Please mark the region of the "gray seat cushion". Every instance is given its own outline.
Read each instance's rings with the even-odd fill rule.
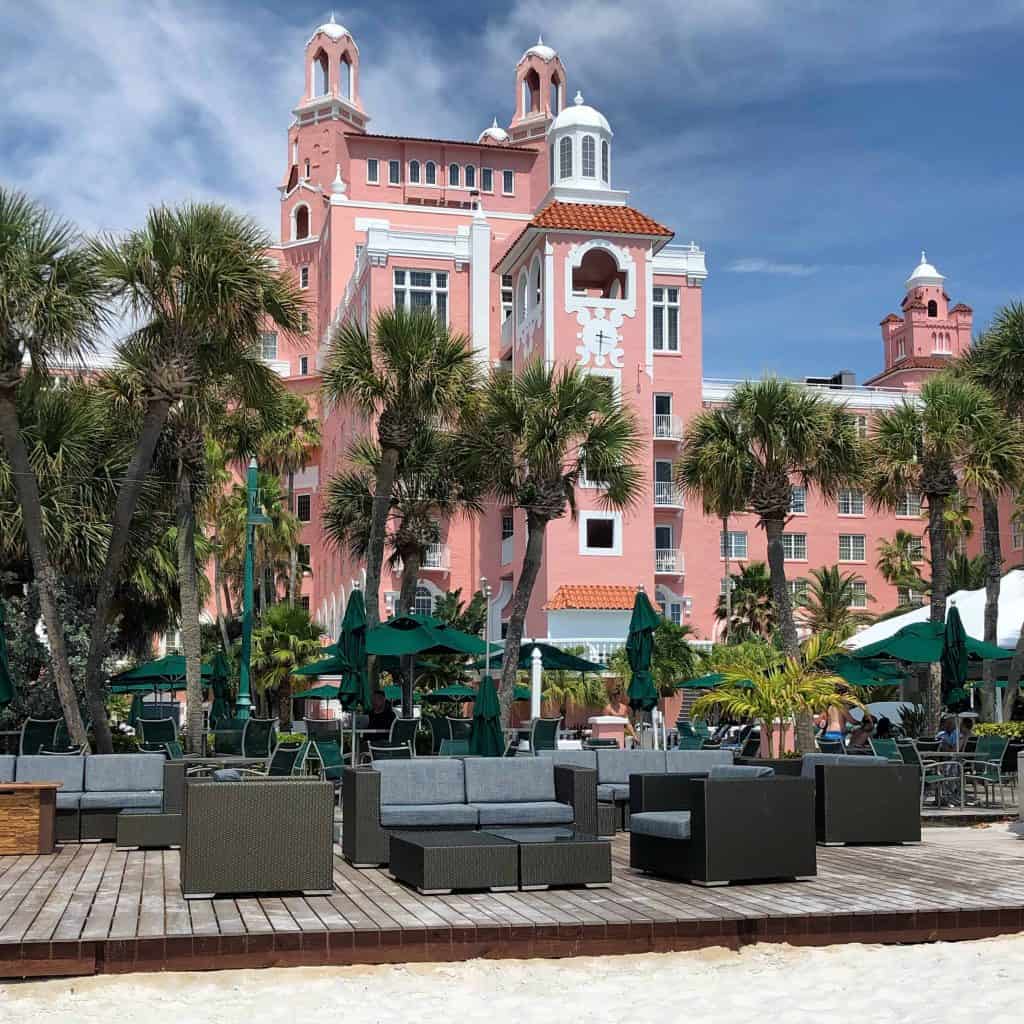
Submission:
[[[464,804],[449,803],[431,804],[408,805],[392,804],[381,807],[380,816],[381,825],[385,827],[458,827],[475,828],[479,822],[477,808]]]
[[[546,801],[525,801],[484,803],[473,805],[479,813],[479,823],[481,827],[500,825],[533,825],[566,824],[572,823],[574,816],[573,808],[568,804]]]
[[[70,793],[82,792],[83,787],[84,767],[88,758],[78,755],[26,755],[17,758],[16,773],[16,780],[20,782],[59,782],[63,785],[59,792]]]
[[[120,792],[162,790],[165,757],[161,754],[112,754],[108,755],[93,755],[85,758],[85,791],[90,792]]]
[[[713,765],[710,771],[710,778],[715,780],[720,779],[755,779],[773,777],[775,773],[773,768],[769,766],[723,765]]]
[[[86,792],[81,795],[80,806],[81,810],[118,810],[123,808],[148,807],[161,808],[163,795],[162,790],[149,791],[131,790],[129,791],[110,791]]]
[[[834,754],[816,753],[818,754],[805,754],[802,759],[801,770],[801,777],[815,779],[815,766],[820,765],[838,765],[884,767],[889,767],[893,766],[886,758],[862,755]]]
[[[599,783],[597,786],[597,797],[599,801],[606,802],[612,802],[628,800],[630,793],[630,787],[628,783]]]
[[[82,793],[66,792],[59,790],[56,795],[56,808],[59,810],[78,810]]]
[[[374,762],[373,769],[380,774],[381,805],[460,804],[466,802],[463,768],[463,760],[456,758],[414,758],[402,760],[381,760]]]
[[[538,756],[550,758],[551,762],[557,765],[570,765],[592,769],[596,769],[596,751],[574,750],[548,750],[546,751],[538,751]]]
[[[469,758],[464,761],[465,773],[466,801],[472,804],[555,801],[554,766],[550,757],[525,757],[516,759],[502,758]]]
[[[12,755],[0,755],[0,783],[8,783],[15,781],[15,775],[16,757]]]
[[[733,752],[729,750],[682,750],[674,749],[666,752],[667,772],[672,773],[709,773],[712,767],[718,765],[731,765],[733,761]]]
[[[599,783],[628,783],[630,774],[653,773],[664,773],[666,769],[666,756],[664,751],[627,750],[609,749],[596,750]]]
[[[691,815],[689,811],[668,811],[664,812],[644,812],[630,816],[630,833],[677,840],[689,840],[691,835]]]

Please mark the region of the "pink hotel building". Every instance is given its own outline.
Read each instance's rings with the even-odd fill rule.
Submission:
[[[765,539],[752,516],[737,515],[723,538],[719,522],[686,505],[671,478],[685,423],[698,409],[727,400],[733,383],[702,376],[702,291],[708,276],[704,251],[695,243],[673,244],[673,231],[630,206],[630,193],[613,186],[613,132],[604,115],[569,92],[566,70],[556,51],[541,42],[525,51],[515,68],[515,111],[506,129],[494,121],[474,142],[373,134],[359,94],[360,52],[351,34],[333,20],[317,29],[304,50],[305,88],[287,132],[287,167],[280,186],[281,242],[271,253],[308,291],[310,312],[306,347],[268,332],[263,353],[294,391],[305,394],[322,423],[323,449],[297,481],[298,507],[313,573],[304,580],[302,596],[332,636],[337,633],[348,595],[366,576],[361,565],[326,543],[319,525],[321,496],[354,435],[368,428],[353,412],[321,402],[319,373],[331,330],[351,318],[367,324],[376,309],[397,304],[427,307],[470,338],[480,366],[521,365],[532,358],[572,363],[609,378],[640,421],[649,471],[647,499],[632,512],[602,511],[594,489],[580,488],[578,518],[553,522],[527,623],[527,635],[586,645],[602,658],[623,640],[634,588],[641,583],[672,620],[691,624],[702,638],[713,638],[727,544],[735,573],[742,561],[766,558]],[[804,382],[831,400],[846,402],[866,434],[873,414],[896,403],[971,343],[972,312],[965,304],[950,305],[942,276],[923,255],[906,283],[901,315],[889,314],[881,323],[884,369],[865,386],[855,386],[849,373]],[[786,541],[792,587],[801,587],[810,569],[835,563],[861,577],[863,607],[882,612],[910,599],[882,580],[875,567],[877,544],[901,527],[923,534],[916,494],[893,517],[873,511],[859,492],[848,492],[834,505],[796,487]],[[492,507],[484,517],[442,523],[443,541],[426,555],[416,609],[429,611],[437,594],[457,588],[470,595],[485,575],[493,587],[492,637],[500,634],[523,551],[525,519],[517,509]],[[381,612],[392,610],[398,580],[384,576]]]

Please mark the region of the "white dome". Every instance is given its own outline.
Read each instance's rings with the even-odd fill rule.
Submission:
[[[905,283],[905,287],[908,291],[915,287],[928,286],[941,286],[944,281],[944,276],[931,264],[927,260],[926,252],[922,249],[919,263]]]
[[[483,131],[478,138],[478,142],[484,142],[488,140],[498,143],[504,143],[508,141],[510,137],[508,133],[498,125],[495,117],[493,120],[492,125]]]
[[[313,36],[320,33],[327,34],[330,38],[336,41],[345,36],[350,36],[350,34],[344,26],[337,23],[332,12],[330,21],[319,26]]]
[[[558,115],[549,128],[549,132],[573,127],[599,129],[611,135],[612,131],[609,124],[604,115],[594,108],[584,103],[581,93],[577,91],[573,105],[565,107]]]
[[[543,43],[543,38],[539,35],[537,43],[526,50],[520,60],[520,63],[531,55],[536,56],[546,62],[550,62],[558,57],[557,51]]]

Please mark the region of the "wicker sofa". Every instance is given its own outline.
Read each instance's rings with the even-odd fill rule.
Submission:
[[[668,773],[631,775],[630,782],[631,827],[630,844],[630,866],[645,872],[702,885],[720,885],[736,881],[809,877],[816,874],[816,851],[814,817],[814,786],[810,779],[775,776],[771,768],[717,765],[707,774]]]
[[[342,848],[345,858],[356,867],[380,866],[389,862],[389,831],[521,827],[575,826],[582,832],[597,834],[596,770],[572,764],[555,764],[551,758],[460,758],[432,757],[378,762],[371,767],[345,768],[342,786]]]

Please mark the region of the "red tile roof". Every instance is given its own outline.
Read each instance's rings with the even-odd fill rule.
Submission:
[[[905,370],[922,368],[938,370],[948,368],[953,360],[952,355],[938,355],[934,356],[908,357],[901,360],[886,370],[865,382],[866,387],[878,383],[891,374]]]
[[[671,237],[674,232],[639,211],[627,206],[576,203],[553,201],[535,215],[529,226],[547,229],[568,230],[621,234],[655,235]]]
[[[960,312],[973,313],[972,308],[967,305],[963,303],[957,303],[950,311],[951,313]]]
[[[626,585],[561,585],[544,607],[545,611],[568,610],[632,610],[637,588]]]
[[[448,146],[460,146],[476,148],[493,148],[499,150],[510,150],[516,152],[538,154],[536,147],[510,144],[501,144],[497,146],[491,143],[482,143],[476,141],[382,134],[368,133],[353,133],[346,136],[346,140],[349,144],[360,139],[397,141],[415,144],[438,144]]]

